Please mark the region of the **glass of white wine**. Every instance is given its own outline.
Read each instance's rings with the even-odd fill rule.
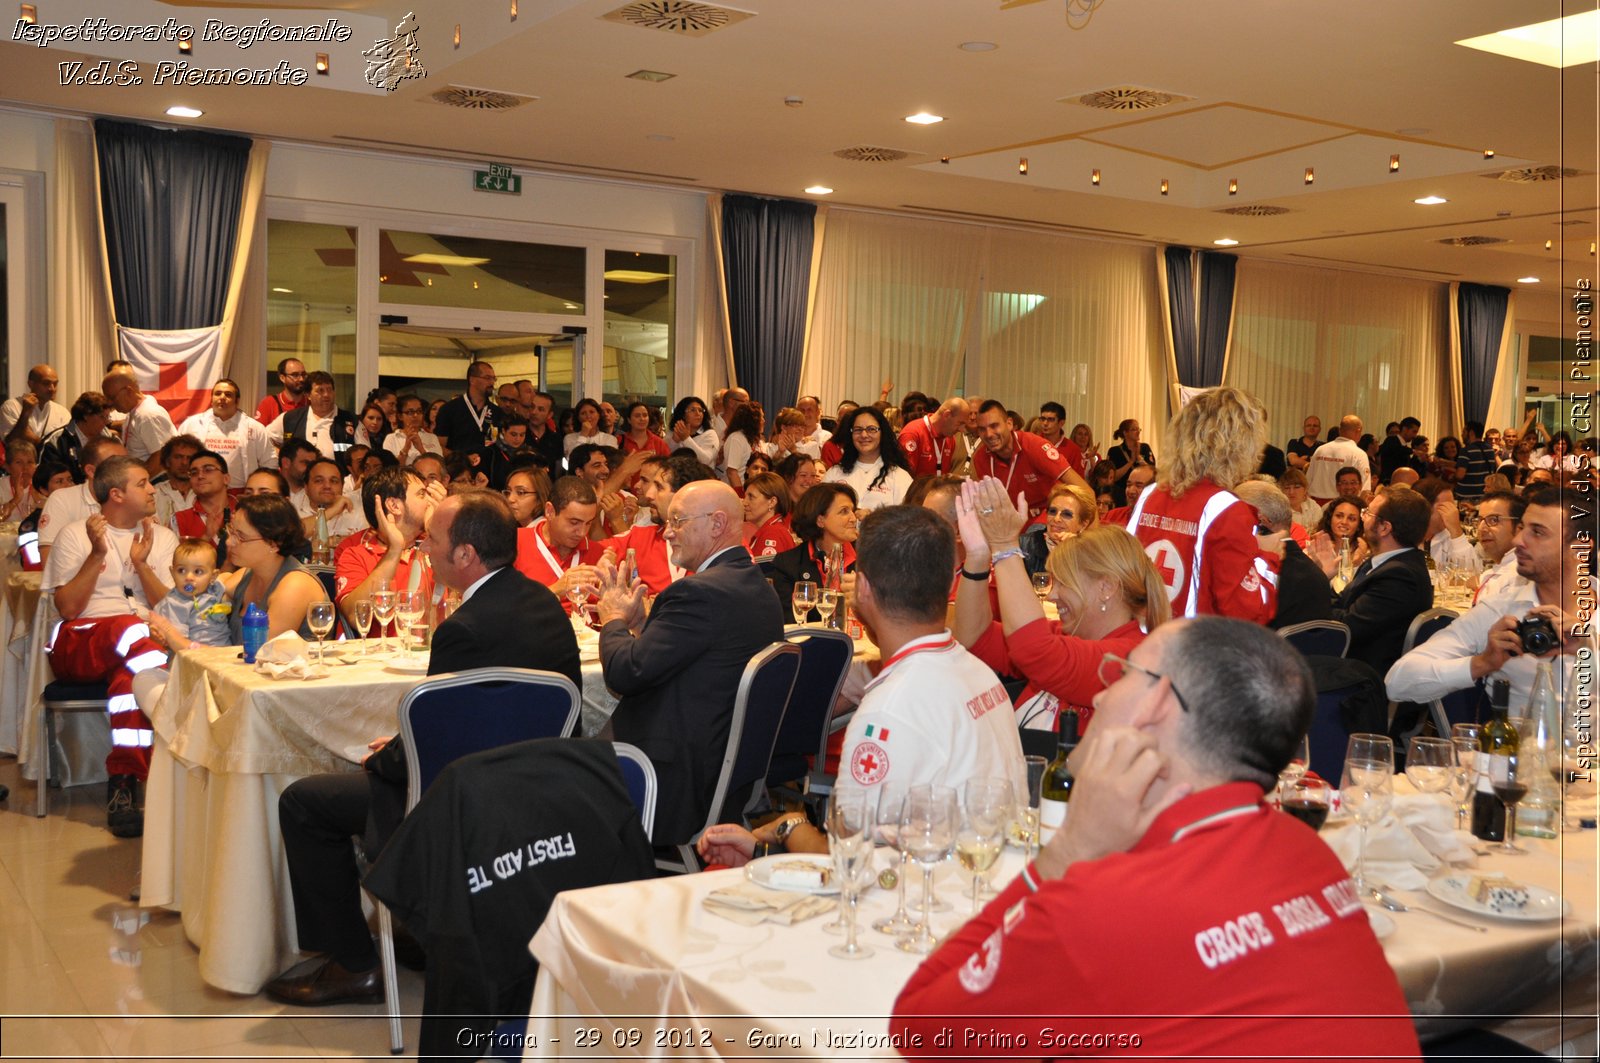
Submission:
[[[1041,571],[1032,574],[1030,578],[1034,593],[1042,604],[1049,596],[1053,586],[1053,578],[1049,572]]]
[[[396,603],[396,592],[381,584],[379,589],[373,592],[370,597],[374,617],[380,625],[380,639],[379,652],[380,656],[388,653],[388,627],[395,617]]]
[[[971,894],[973,914],[978,912],[987,873],[998,859],[1003,846],[1005,828],[1013,801],[1011,784],[1002,778],[974,778],[966,783],[963,793],[962,823],[956,837],[955,848],[957,859],[962,868],[973,875]]]
[[[369,639],[374,616],[374,607],[372,602],[369,598],[360,600],[354,605],[353,610],[355,624],[362,642],[361,652],[364,656],[368,649],[367,643]]]
[[[334,627],[335,617],[335,607],[331,601],[322,601],[311,604],[307,613],[307,626],[316,638],[318,645],[318,665],[325,664],[325,640]]]
[[[794,586],[791,603],[796,624],[802,626],[806,624],[809,613],[818,606],[820,599],[819,588],[817,583],[810,581],[799,581]]]
[[[816,607],[816,609],[820,616],[822,625],[826,628],[840,603],[841,594],[838,590],[824,589],[820,591]]]
[[[408,658],[411,654],[412,626],[420,620],[426,608],[427,598],[422,592],[407,590],[396,594],[394,611],[400,622],[400,633],[402,644],[401,655]]]

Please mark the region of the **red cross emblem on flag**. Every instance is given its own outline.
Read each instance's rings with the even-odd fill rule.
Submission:
[[[211,387],[222,375],[221,327],[166,331],[134,329],[118,326],[119,353],[131,364],[141,389],[154,396],[176,422],[209,408]]]

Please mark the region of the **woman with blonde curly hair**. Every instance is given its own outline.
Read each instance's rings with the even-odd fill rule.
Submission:
[[[1265,551],[1257,540],[1255,512],[1232,493],[1231,488],[1253,474],[1266,441],[1266,414],[1256,397],[1234,387],[1218,387],[1197,394],[1175,415],[1168,432],[1168,458],[1160,482],[1139,495],[1126,527],[1138,538],[1165,584],[1174,615],[1218,614],[1265,624],[1275,615],[1279,550]]]
[[[1052,730],[1062,705],[1078,712],[1081,724],[1089,721],[1094,696],[1105,687],[1098,672],[1105,653],[1126,658],[1150,630],[1171,617],[1165,586],[1137,541],[1117,527],[1100,526],[1064,538],[1050,553],[1046,568],[1054,580],[1050,595],[1058,607],[1059,621],[1047,620],[1015,548],[1026,517],[1018,513],[997,479],[965,484],[957,503],[958,529],[966,551],[951,633],[967,648],[997,672],[1025,677],[1028,685],[1015,703],[1019,727]],[[1000,618],[993,617],[985,575],[992,565]]]

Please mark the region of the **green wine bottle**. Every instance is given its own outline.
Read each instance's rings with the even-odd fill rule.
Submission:
[[[1046,769],[1041,788],[1040,827],[1040,845],[1047,844],[1055,831],[1061,827],[1065,820],[1074,780],[1068,765],[1068,759],[1079,742],[1079,723],[1077,712],[1063,708],[1058,715],[1058,745],[1056,755]]]

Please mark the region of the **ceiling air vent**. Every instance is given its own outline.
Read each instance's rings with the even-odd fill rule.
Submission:
[[[1290,213],[1290,209],[1279,206],[1262,204],[1217,209],[1215,212],[1228,215],[1247,217],[1271,217]]]
[[[1473,247],[1509,243],[1510,239],[1479,235],[1469,235],[1457,237],[1441,239],[1437,242],[1445,245],[1461,247]]]
[[[904,150],[875,146],[858,146],[836,151],[832,154],[842,159],[870,163],[882,163],[899,161],[910,157],[913,153]]]
[[[444,105],[471,110],[507,110],[535,101],[538,97],[509,93],[493,90],[462,86],[450,86],[429,94],[433,100]]]
[[[1062,98],[1058,102],[1074,103],[1096,109],[1124,112],[1155,110],[1172,104],[1191,101],[1192,97],[1136,86],[1120,86]]]
[[[702,37],[750,17],[752,13],[686,0],[642,0],[615,10],[600,17],[604,20],[691,37]]]
[[[1516,183],[1536,183],[1561,180],[1584,175],[1584,171],[1552,165],[1512,168],[1498,173],[1483,175],[1492,179]]]

